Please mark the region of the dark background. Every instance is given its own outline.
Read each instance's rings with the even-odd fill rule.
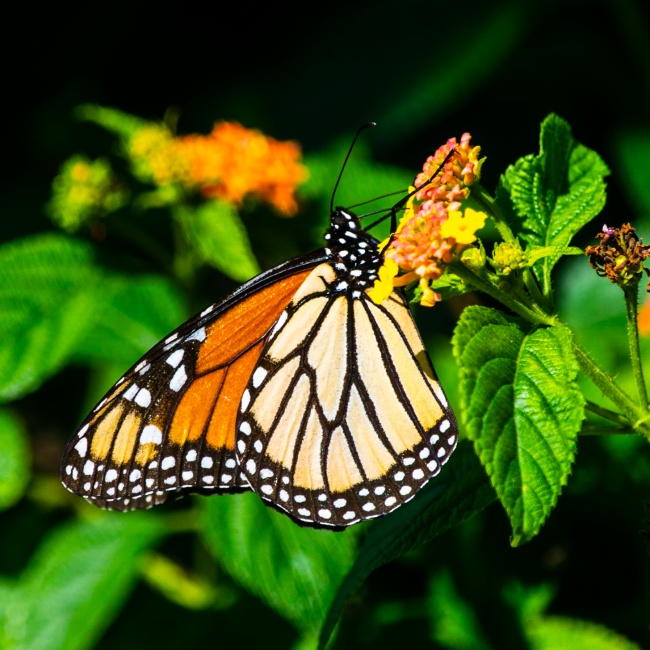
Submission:
[[[622,134],[647,128],[650,103],[650,46],[646,6],[639,2],[414,2],[369,2],[296,5],[281,3],[141,3],[118,0],[108,3],[13,5],[2,46],[2,214],[0,241],[54,228],[42,210],[60,163],[76,151],[95,156],[105,153],[109,140],[98,128],[73,120],[74,107],[91,101],[158,121],[171,105],[181,108],[179,133],[209,132],[215,119],[237,120],[277,138],[298,140],[307,154],[327,147],[333,140],[349,138],[358,125],[372,119],[380,124],[365,141],[375,160],[417,171],[423,159],[446,139],[469,131],[488,159],[482,183],[492,191],[503,169],[522,155],[536,152],[539,122],[552,111],[569,121],[579,141],[600,153],[613,171],[603,221],[619,223],[639,217],[630,185],[620,164]],[[413,648],[428,643],[427,587],[441,556],[451,558],[449,568],[486,629],[508,626],[511,608],[497,597],[511,583],[550,584],[557,591],[549,612],[605,624],[648,648],[648,558],[639,530],[644,527],[643,499],[650,499],[650,480],[631,478],[625,453],[614,463],[606,446],[592,438],[580,441],[577,469],[567,490],[540,536],[521,549],[509,548],[507,519],[497,504],[462,528],[375,572],[349,608],[340,632],[339,647],[392,647],[408,638]],[[296,637],[292,627],[245,593],[230,612],[189,612],[171,604],[146,586],[139,586],[99,648],[187,647],[191,641],[216,648],[237,641],[241,646],[289,647]],[[30,412],[36,402],[26,397],[16,405],[33,429],[38,470],[55,473],[61,449],[80,414],[66,403],[54,379],[42,389],[52,411],[48,419]],[[5,518],[6,525],[25,526],[25,548],[5,550],[4,570],[17,572],[52,521],[28,507]],[[181,536],[169,551],[182,560],[191,541]],[[45,422],[53,443],[42,444]]]

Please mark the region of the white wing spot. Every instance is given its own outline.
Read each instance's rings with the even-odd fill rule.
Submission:
[[[83,474],[87,475],[91,475],[92,474],[95,467],[93,461],[89,460],[84,464],[83,470]]]
[[[131,473],[128,479],[132,482],[137,481],[141,476],[141,471],[138,469],[134,469]]]
[[[327,495],[325,494],[322,494],[318,495],[318,500],[322,502],[323,502],[327,500]]]
[[[445,456],[446,452],[446,450],[445,449],[441,447],[438,451],[437,454],[438,458],[441,458]]]
[[[333,502],[334,507],[339,508],[341,508],[345,506],[347,502],[345,499],[341,498],[339,498]]]
[[[433,460],[428,463],[427,464],[427,468],[432,472],[437,468],[438,464],[435,460]]]
[[[203,482],[208,484],[213,483],[214,479],[214,477],[210,475],[206,475],[208,476],[203,476],[202,479]]]
[[[282,489],[281,491],[280,489],[279,495],[280,499],[285,502],[288,501],[289,497],[289,495],[286,490]]]
[[[375,509],[375,505],[369,501],[362,506],[363,511],[369,512]]]
[[[239,427],[239,431],[245,435],[250,435],[252,431],[250,424],[246,421],[243,421]]]
[[[455,436],[450,436],[447,441],[450,446],[452,446],[455,442]]]
[[[411,486],[405,485],[401,487],[399,492],[400,492],[401,495],[405,495],[409,494],[412,490]]]
[[[294,498],[295,501],[299,503],[303,503],[306,501],[306,497],[303,495],[295,495]]]
[[[192,449],[187,452],[186,457],[186,461],[188,462],[192,462],[196,461],[197,455],[197,451],[193,449]]]
[[[167,478],[164,481],[165,484],[172,485],[176,483],[176,478],[175,476],[171,476]]]
[[[261,441],[260,440],[256,440],[253,446],[254,446],[254,449],[259,453],[261,453],[263,449],[263,445]]]
[[[125,484],[123,483],[119,483],[117,487],[118,491],[121,492],[124,490]]]
[[[433,435],[432,435],[430,439],[430,443],[431,445],[435,445],[439,440],[439,435],[435,434]]]
[[[443,433],[449,429],[450,425],[450,421],[445,419],[440,423],[439,428],[440,432]]]
[[[420,451],[419,456],[422,459],[426,459],[430,454],[430,450],[426,447],[425,447]]]
[[[72,479],[76,481],[78,477],[78,469],[73,467],[72,472]]]
[[[144,375],[148,372],[151,367],[152,366],[148,363],[143,364],[145,365],[141,364],[143,366],[139,369],[138,374],[140,375]]]
[[[254,372],[252,378],[253,388],[257,388],[260,386],[267,374],[267,372],[263,367],[258,367]]]
[[[208,307],[200,313],[200,317],[202,317],[206,315],[212,311],[214,309],[215,305],[213,304]]]
[[[403,459],[403,464],[406,466],[408,466],[412,465],[415,461],[416,460],[412,457],[407,457]]]
[[[169,456],[164,458],[161,462],[161,468],[162,470],[166,470],[174,467],[176,463],[176,459],[172,456]]]
[[[267,495],[271,495],[273,492],[273,486],[269,484],[265,484],[260,487],[261,492]]]
[[[87,431],[90,425],[86,424],[79,430],[77,435],[78,435],[79,438],[83,437]]]
[[[405,476],[404,472],[400,472],[402,471],[398,472],[394,475],[394,480],[398,481],[398,482],[403,480]]]
[[[162,433],[161,429],[154,425],[146,425],[142,431],[139,441],[141,445],[149,443],[158,444],[162,443]]]
[[[422,469],[418,468],[419,469],[414,470],[412,475],[414,479],[419,480],[420,480],[424,477],[424,473]]]
[[[205,469],[209,469],[213,467],[214,462],[212,458],[207,456],[204,456],[201,460],[201,467]],[[228,467],[227,463],[226,464]]]
[[[115,469],[111,469],[106,472],[105,479],[106,482],[112,482],[116,480],[118,476],[118,472]]]
[[[178,338],[178,333],[173,333],[173,334],[166,338],[164,341],[165,344],[169,343],[173,341]]]
[[[136,485],[131,488],[131,493],[134,494],[140,493],[142,490],[142,486],[140,485]]]
[[[189,471],[184,471],[182,474],[182,478],[184,481],[188,481],[192,479],[193,477],[193,472],[188,470]]]
[[[145,408],[149,406],[151,402],[151,393],[146,388],[142,388],[138,393],[135,398],[135,402],[142,407]]]
[[[369,494],[369,490],[365,488],[359,490],[358,494],[363,497],[367,496]]]
[[[89,491],[91,488],[91,484],[90,482],[86,482],[83,487],[85,491]]]
[[[139,392],[140,388],[137,384],[133,383],[123,394],[124,399],[131,401],[136,395]]]
[[[246,449],[246,445],[244,441],[243,440],[239,440],[237,443],[237,447],[239,452],[242,454],[244,453]]]
[[[206,339],[206,332],[204,327],[201,327],[190,335],[184,340],[188,341],[195,340],[202,342]]]
[[[273,477],[273,471],[267,468],[261,470],[259,474],[260,478],[265,479],[267,479]]]
[[[106,490],[108,496],[113,496],[115,493],[115,488],[113,487],[111,487]]]
[[[224,474],[222,474],[221,477],[221,481],[224,483],[229,483],[232,479],[232,475]]]
[[[330,510],[326,509],[322,509],[318,511],[318,515],[324,519],[330,519],[332,514]]]
[[[81,438],[74,447],[77,451],[80,457],[83,458],[86,456],[88,445],[88,438]]]
[[[235,460],[233,459],[228,459],[227,461],[226,459],[225,466],[230,469],[231,469],[235,468],[237,464]]]
[[[256,464],[254,460],[253,459],[249,459],[246,463],[246,469],[249,473],[254,474],[256,471]]]
[[[170,381],[169,385],[170,389],[176,392],[180,391],[183,386],[187,380],[187,374],[184,365],[178,368]]]
[[[297,510],[298,514],[299,514],[304,517],[307,517],[311,515],[311,513],[309,510],[304,508],[301,508]]]
[[[378,496],[380,496],[385,493],[386,488],[383,486],[379,486],[374,489],[374,493]]]
[[[241,400],[240,409],[242,413],[245,412],[250,402],[250,393],[248,389],[246,389],[243,394]]]
[[[391,496],[384,501],[385,506],[390,507],[394,505],[397,501],[397,500],[395,497]]]
[[[184,356],[185,350],[181,348],[176,350],[170,355],[166,358],[166,363],[174,368],[177,368]]]
[[[343,514],[343,519],[348,520],[353,519],[356,515],[357,514],[353,511],[347,511],[347,512]]]
[[[68,465],[67,467],[66,465],[66,470],[65,470],[67,475],[70,475],[72,471],[73,467],[72,465]]]
[[[157,468],[158,467],[158,463],[157,461],[153,461],[149,464],[148,469],[153,470]]]
[[[154,485],[155,481],[153,478],[147,478],[145,482],[147,487],[150,488]]]

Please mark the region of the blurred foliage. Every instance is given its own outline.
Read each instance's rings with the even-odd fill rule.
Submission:
[[[531,477],[546,484],[544,502],[530,507],[528,494],[511,491],[507,472],[531,472],[510,447],[529,444],[510,420],[510,443],[481,465],[468,442],[462,443],[449,464],[413,501],[389,516],[339,534],[301,529],[250,495],[190,500],[131,515],[104,514],[62,490],[57,469],[66,441],[85,414],[130,364],[188,316],[224,295],[259,270],[321,245],[330,195],[352,132],[370,118],[380,123],[356,148],[335,201],[347,206],[408,187],[425,157],[448,138],[469,130],[487,158],[481,184],[493,193],[507,219],[524,218],[526,243],[548,248],[533,259],[510,255],[509,262],[530,263],[549,303],[556,296],[559,318],[628,396],[636,393],[625,331],[625,305],[619,288],[596,276],[584,257],[558,258],[569,242],[584,247],[603,227],[629,222],[650,242],[650,46],[647,9],[641,2],[466,3],[453,31],[439,29],[449,5],[408,0],[398,6],[386,3],[333,4],[318,9],[318,18],[298,30],[288,6],[188,6],[171,9],[121,2],[95,11],[84,30],[77,30],[78,8],[46,7],[26,38],[40,55],[10,68],[2,197],[5,213],[0,238],[0,522],[0,645],[4,648],[129,648],[211,646],[310,648],[333,632],[331,647],[534,648],[648,648],[649,560],[642,536],[645,501],[650,500],[648,440],[607,427],[607,420],[592,411],[578,436],[580,399],[611,409],[601,390],[576,370],[563,327],[528,329],[516,318],[493,322],[494,299],[449,287],[450,300],[416,317],[452,406],[460,413],[472,396],[476,416],[463,427],[481,455],[483,424],[509,419],[510,398],[495,414],[486,393],[496,388],[527,396],[526,380],[554,368],[547,390],[567,394],[555,405],[537,401],[529,417],[543,423],[564,412],[551,431],[561,448],[557,466],[541,463]],[[272,206],[249,196],[234,210],[193,188],[156,184],[128,160],[128,139],[146,124],[170,134],[206,133],[221,119],[237,121],[276,137],[301,143],[309,176],[299,190],[299,217],[279,220]],[[475,376],[476,355],[468,354],[460,379],[451,355],[451,333],[461,318],[455,346],[494,340],[495,377]],[[567,119],[576,135],[563,150],[555,137],[534,155],[538,124],[552,111]],[[556,151],[573,175],[562,178],[544,152]],[[514,339],[504,355],[492,328],[510,329]],[[526,356],[526,373],[513,376],[510,361]],[[499,234],[495,229],[482,238],[488,256]],[[648,368],[647,340],[642,329],[641,359]],[[249,56],[234,60],[244,38]]]

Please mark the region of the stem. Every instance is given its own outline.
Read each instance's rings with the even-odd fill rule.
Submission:
[[[523,304],[515,297],[502,291],[492,283],[464,265],[460,260],[453,260],[450,265],[451,271],[467,283],[491,296],[515,313],[521,316],[526,320],[536,325],[555,325],[557,322],[556,318],[545,313],[534,304],[530,307]]]
[[[498,231],[504,241],[512,244],[516,239],[512,231],[506,222],[496,200],[478,183],[472,187],[471,198],[473,200],[482,207],[491,215]]]
[[[647,409],[648,403],[646,386],[641,361],[639,344],[638,323],[638,283],[633,286],[625,287],[624,290],[626,309],[628,342],[632,368],[639,396],[640,404]]]
[[[586,409],[625,428],[629,428],[629,422],[619,413],[603,407],[591,401],[587,400],[586,405]]]
[[[612,380],[583,348],[574,340],[573,345],[573,350],[581,369],[609,400],[621,410],[621,416],[627,425],[650,440],[650,426],[648,422],[650,414],[646,408],[638,405],[618,386]]]

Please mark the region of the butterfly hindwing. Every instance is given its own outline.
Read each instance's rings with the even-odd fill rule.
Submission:
[[[255,278],[224,300],[208,308],[183,325],[156,346],[125,374],[90,414],[68,446],[62,462],[61,474],[65,487],[103,507],[120,510],[149,507],[185,492],[207,493],[249,490],[247,478],[240,472],[235,453],[235,422],[242,393],[258,361],[264,341],[270,329],[312,268],[322,260],[322,254],[312,254],[283,264]]]
[[[333,265],[326,263],[314,269],[286,309],[266,343],[244,394],[237,429],[237,457],[253,489],[262,497],[306,525],[339,527],[388,513],[410,499],[439,470],[457,443],[457,426],[402,295],[395,292],[381,305],[374,304],[364,292],[331,290],[340,285],[341,277]]]

